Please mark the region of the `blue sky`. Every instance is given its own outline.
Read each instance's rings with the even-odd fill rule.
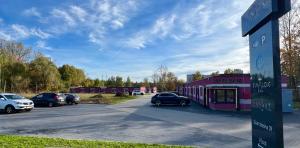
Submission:
[[[185,79],[186,74],[200,70],[204,75],[216,71],[223,71],[227,68],[239,68],[249,73],[249,55],[247,39],[241,37],[240,17],[254,0],[78,0],[74,1],[46,0],[0,0],[0,38],[8,40],[22,41],[26,45],[52,58],[56,65],[71,64],[83,69],[90,78],[100,78],[112,75],[129,76],[134,80],[139,81],[146,77],[150,78],[153,73],[161,64],[165,65],[180,78]]]

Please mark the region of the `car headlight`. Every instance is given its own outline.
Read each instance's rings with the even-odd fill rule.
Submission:
[[[20,102],[16,102],[16,104],[23,104]]]

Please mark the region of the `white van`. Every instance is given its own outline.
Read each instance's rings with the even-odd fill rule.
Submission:
[[[9,114],[19,110],[23,110],[30,111],[34,108],[34,105],[33,101],[30,100],[25,98],[25,97],[10,93],[0,93],[0,110],[4,110],[4,112]]]
[[[132,95],[144,95],[145,93],[139,90],[133,90]]]

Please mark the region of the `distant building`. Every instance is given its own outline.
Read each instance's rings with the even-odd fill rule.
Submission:
[[[193,78],[194,74],[187,74],[187,83],[189,83],[193,81]]]
[[[187,83],[193,82],[193,80],[194,74],[187,74]],[[203,79],[205,79],[211,76],[209,75],[202,75]]]
[[[239,69],[234,69],[233,72],[233,74],[243,74],[243,70]]]

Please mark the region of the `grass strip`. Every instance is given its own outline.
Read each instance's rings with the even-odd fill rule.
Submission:
[[[7,148],[47,148],[51,147],[62,148],[80,148],[84,147],[93,148],[100,148],[98,147],[105,148],[188,148],[185,146],[168,145],[156,144],[150,144],[134,143],[118,142],[108,141],[86,140],[71,140],[59,138],[54,138],[36,137],[26,136],[6,135],[0,135],[0,147]]]

